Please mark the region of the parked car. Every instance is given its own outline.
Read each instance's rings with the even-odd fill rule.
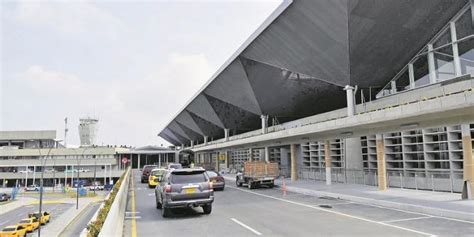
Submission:
[[[168,163],[167,169],[181,169],[183,168],[182,164],[178,163],[170,163],[169,165]]]
[[[0,232],[0,237],[25,237],[26,235],[26,229],[23,227],[19,225],[13,225],[3,228]]]
[[[56,170],[52,168],[47,168],[49,169],[45,169],[44,172],[47,173],[52,173],[56,172]]]
[[[145,165],[142,170],[141,181],[141,183],[147,183],[148,181],[151,170],[158,168],[160,168],[156,165]]]
[[[26,191],[39,191],[39,187],[36,185],[30,185],[26,187],[25,190]]]
[[[77,170],[82,173],[89,172],[91,171],[89,169],[85,169],[81,168],[82,169]]]
[[[201,168],[188,168],[184,169],[169,169],[162,179],[159,179],[160,185],[155,188],[155,200],[157,209],[162,209],[162,217],[168,217],[172,208],[189,207],[196,207],[201,206],[205,214],[210,214],[212,210],[212,204],[214,200],[213,184],[210,182],[205,170]]]
[[[151,188],[155,188],[158,184],[159,186],[159,181],[158,181],[160,177],[161,177],[166,173],[166,169],[161,169],[162,168],[158,169],[153,169],[150,173],[148,181],[148,187]]]
[[[38,228],[40,224],[39,220],[35,217],[30,217],[32,218],[26,218],[21,220],[18,225],[19,225],[26,229],[27,232],[32,232]]]
[[[104,186],[102,185],[96,185],[94,186],[90,186],[89,189],[91,191],[95,190],[96,191],[104,190]]]
[[[79,171],[76,169],[70,169],[65,171],[67,173],[76,173]]]
[[[206,172],[209,178],[209,179],[213,184],[213,189],[223,191],[225,187],[225,180],[223,176],[219,173],[215,171],[210,170],[206,171]]]
[[[29,173],[33,173],[33,171],[28,169],[29,170],[20,170],[18,173],[24,174]]]
[[[38,219],[41,225],[43,225],[50,222],[51,214],[45,211],[40,214],[39,212],[36,212],[28,214],[28,218],[30,218],[34,217]]]
[[[0,202],[7,201],[11,199],[11,196],[9,194],[5,193],[0,193]]]

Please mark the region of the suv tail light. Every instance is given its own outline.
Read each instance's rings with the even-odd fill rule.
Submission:
[[[171,186],[169,185],[165,185],[165,192],[167,193],[171,193]]]
[[[209,189],[212,190],[213,190],[213,183],[211,182],[207,183],[209,184]]]

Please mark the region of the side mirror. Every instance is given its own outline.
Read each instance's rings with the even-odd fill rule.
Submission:
[[[155,177],[155,182],[161,182],[162,181],[162,177],[160,176],[156,178]]]

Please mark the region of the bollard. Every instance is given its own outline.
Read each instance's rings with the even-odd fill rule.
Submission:
[[[434,192],[435,191],[434,184],[434,178],[432,173],[431,178],[432,191]]]

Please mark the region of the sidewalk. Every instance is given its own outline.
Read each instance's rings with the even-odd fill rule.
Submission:
[[[461,194],[403,189],[391,188],[385,191],[380,191],[374,186],[351,184],[334,183],[330,186],[326,185],[324,181],[306,180],[299,180],[292,183],[289,179],[285,179],[286,187],[286,191],[299,193],[314,196],[324,196],[342,199],[369,205],[373,205],[432,215],[458,219],[469,221],[474,221],[474,200],[461,200]],[[229,181],[235,182],[235,176],[227,174],[223,176]],[[277,179],[275,183],[280,190],[282,186],[282,179]]]

